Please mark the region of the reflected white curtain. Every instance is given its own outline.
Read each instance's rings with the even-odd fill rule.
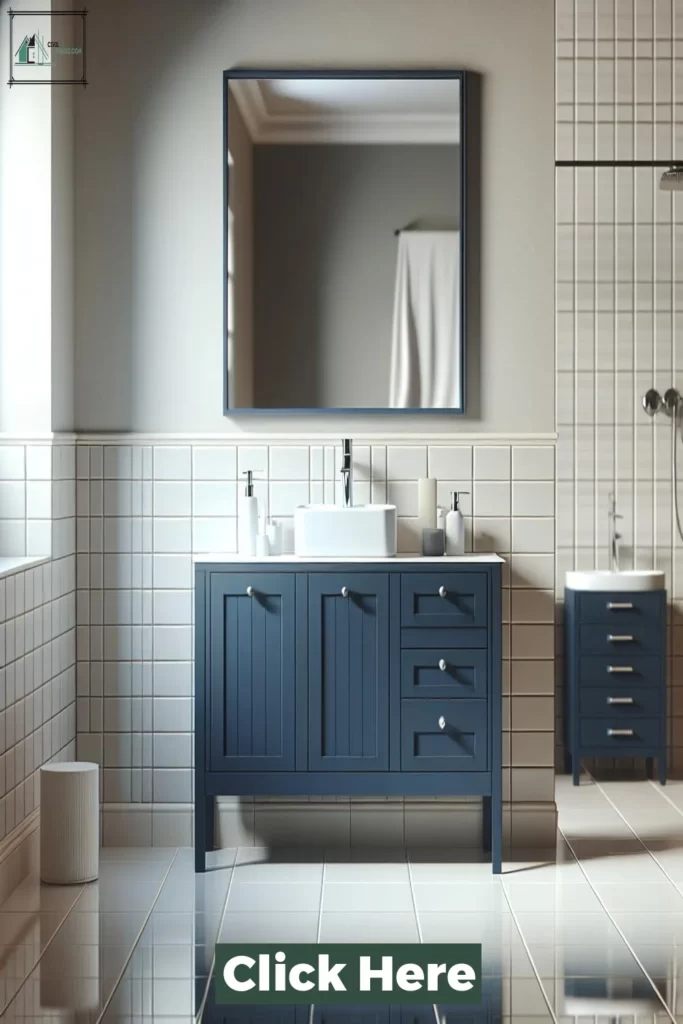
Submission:
[[[454,408],[461,406],[460,353],[462,340],[460,336],[460,243],[458,231],[405,231],[399,235],[394,305],[389,406],[393,408]]]

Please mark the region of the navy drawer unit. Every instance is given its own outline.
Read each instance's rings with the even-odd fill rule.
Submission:
[[[652,773],[653,759],[657,757],[659,780],[664,785],[666,779],[666,592],[661,590],[646,592],[604,592],[574,590],[565,589],[565,732],[566,770],[572,772],[574,785],[578,785],[582,757],[645,757],[649,777]]]
[[[501,559],[476,557],[459,560],[449,558],[331,563],[304,560],[201,563],[196,565],[195,760],[195,842],[197,871],[205,870],[205,852],[214,845],[214,798],[221,795],[480,796],[484,799],[484,843],[491,852],[494,872],[501,870],[502,824],[501,759]]]

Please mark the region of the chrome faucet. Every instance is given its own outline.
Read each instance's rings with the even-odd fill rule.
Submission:
[[[608,556],[611,571],[619,571],[619,564],[618,541],[623,537],[617,530],[617,520],[624,517],[616,512],[616,497],[614,492],[610,492],[608,496],[609,505],[608,512],[608,522],[609,544]]]
[[[352,506],[353,502],[353,483],[352,460],[352,443],[351,439],[342,439],[342,465],[340,470],[342,477],[342,506],[348,508]]]

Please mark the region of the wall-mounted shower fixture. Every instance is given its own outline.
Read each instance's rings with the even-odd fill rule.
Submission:
[[[679,537],[683,542],[683,528],[680,515],[678,495],[678,454],[677,433],[681,434],[681,443],[683,443],[683,396],[676,388],[672,387],[665,391],[663,398],[655,389],[649,389],[642,398],[642,404],[647,414],[651,417],[655,416],[661,410],[672,419],[672,471],[674,506],[675,521]],[[681,173],[683,183],[683,167]],[[683,188],[683,184],[677,187]]]
[[[660,190],[669,191],[676,191],[683,190],[683,165],[679,164],[674,164],[671,168],[665,171],[662,175],[659,186]]]

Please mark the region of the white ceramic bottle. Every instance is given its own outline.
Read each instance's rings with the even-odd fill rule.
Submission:
[[[465,554],[465,537],[464,520],[459,505],[460,498],[463,494],[467,494],[470,492],[457,492],[451,492],[451,509],[446,516],[445,522],[446,548],[446,554],[454,556]]]
[[[256,554],[256,541],[258,533],[258,500],[253,491],[253,472],[249,470],[244,473],[247,478],[245,490],[240,502],[238,524],[238,552],[242,555],[252,556]]]

